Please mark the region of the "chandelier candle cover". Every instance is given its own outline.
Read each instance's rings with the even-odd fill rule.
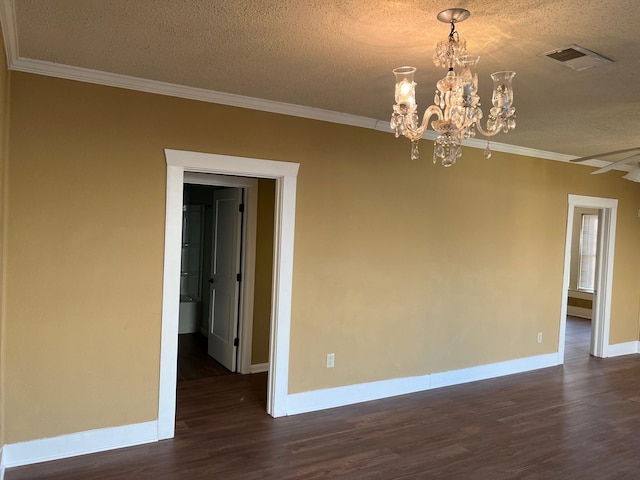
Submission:
[[[447,41],[439,42],[433,57],[434,63],[447,69],[446,76],[437,82],[433,105],[428,107],[420,123],[415,98],[415,85],[414,76],[416,68],[409,66],[398,67],[393,72],[396,78],[394,111],[390,124],[397,138],[402,135],[412,140],[411,159],[419,158],[418,142],[427,128],[429,120],[434,116],[431,126],[438,134],[434,144],[433,162],[440,160],[445,167],[453,166],[462,154],[461,142],[465,139],[475,137],[478,132],[487,138],[495,135],[501,131],[507,133],[515,128],[515,109],[513,105],[513,95],[512,80],[515,75],[513,71],[496,72],[491,75],[494,83],[491,107],[485,128],[479,123],[483,116],[480,106],[476,68],[480,57],[466,54],[466,42],[459,35],[455,28],[456,24],[469,18],[470,13],[467,9],[456,8],[442,11],[437,16],[438,20],[451,24],[451,30]],[[488,144],[483,154],[487,159],[492,155]]]

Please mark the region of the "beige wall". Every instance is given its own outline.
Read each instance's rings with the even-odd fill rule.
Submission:
[[[0,28],[0,449],[5,444],[5,384],[4,380],[5,370],[4,354],[5,350],[5,314],[4,310],[5,302],[5,254],[6,216],[5,212],[7,207],[6,198],[6,188],[7,178],[6,171],[8,163],[9,115],[9,80],[2,29]]]
[[[611,337],[613,344],[638,339],[640,262],[638,254],[640,187],[620,178],[619,172],[590,177],[590,168],[497,153],[486,161],[479,150],[467,148],[458,165],[448,170],[430,163],[428,142],[423,142],[425,160],[409,161],[409,144],[382,132],[12,72],[6,339],[6,437],[7,443],[156,419],[157,409],[166,166],[162,149],[169,148],[300,162],[297,196],[289,390],[293,392],[450,370],[557,351],[568,193],[619,198]],[[335,369],[323,368],[328,351],[336,354]],[[535,342],[538,331],[544,332],[544,344]]]
[[[260,179],[258,187],[258,203],[256,245],[255,287],[254,296],[254,307],[252,337],[252,350],[251,361],[252,365],[268,363],[269,357],[269,345],[273,263],[274,216],[275,194],[275,181],[270,179]]]

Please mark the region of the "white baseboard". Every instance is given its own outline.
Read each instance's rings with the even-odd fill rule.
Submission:
[[[632,341],[628,342],[610,345],[607,348],[607,357],[612,357],[631,354],[635,354],[640,353],[640,341]]]
[[[567,309],[567,313],[568,315],[577,317],[581,318],[592,319],[592,309],[582,308],[584,307],[569,306],[568,304]]]
[[[262,363],[260,364],[252,364],[250,368],[250,373],[252,374],[259,373],[268,372],[269,368],[269,363]]]
[[[470,382],[487,379],[555,366],[562,363],[556,353],[547,354],[427,375],[394,379],[312,391],[288,395],[287,400],[287,415],[291,415],[337,407]],[[94,430],[12,444],[7,444],[0,448],[0,480],[3,480],[5,469],[20,466],[153,442],[158,440],[158,420],[142,423]],[[640,341],[633,341],[608,346],[608,357],[640,353]],[[268,363],[251,365],[251,373],[268,371]]]
[[[81,455],[153,442],[158,440],[158,421],[148,422],[81,432],[54,437],[4,445],[1,458],[0,471],[8,468]]]
[[[331,408],[428,390],[453,385],[545,368],[561,364],[557,353],[552,353],[463,369],[420,376],[401,378],[312,391],[287,395],[287,414],[291,415]]]

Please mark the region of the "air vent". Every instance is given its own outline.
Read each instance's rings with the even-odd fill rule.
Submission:
[[[541,54],[541,55],[561,63],[563,65],[577,71],[581,71],[606,64],[613,63],[613,61],[607,58],[578,45],[573,44],[566,47],[557,49]]]

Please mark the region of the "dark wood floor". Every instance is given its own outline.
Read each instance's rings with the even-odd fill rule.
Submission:
[[[178,383],[208,377],[231,374],[231,372],[207,354],[207,338],[203,335],[199,333],[189,333],[178,335]]]
[[[589,356],[589,323],[574,319],[567,324],[566,365],[537,371],[274,420],[265,414],[266,375],[218,375],[179,383],[176,438],[162,442],[8,470],[7,480],[34,479],[64,480],[253,479],[474,479],[489,480],[512,479],[640,479],[640,354],[602,360]]]

